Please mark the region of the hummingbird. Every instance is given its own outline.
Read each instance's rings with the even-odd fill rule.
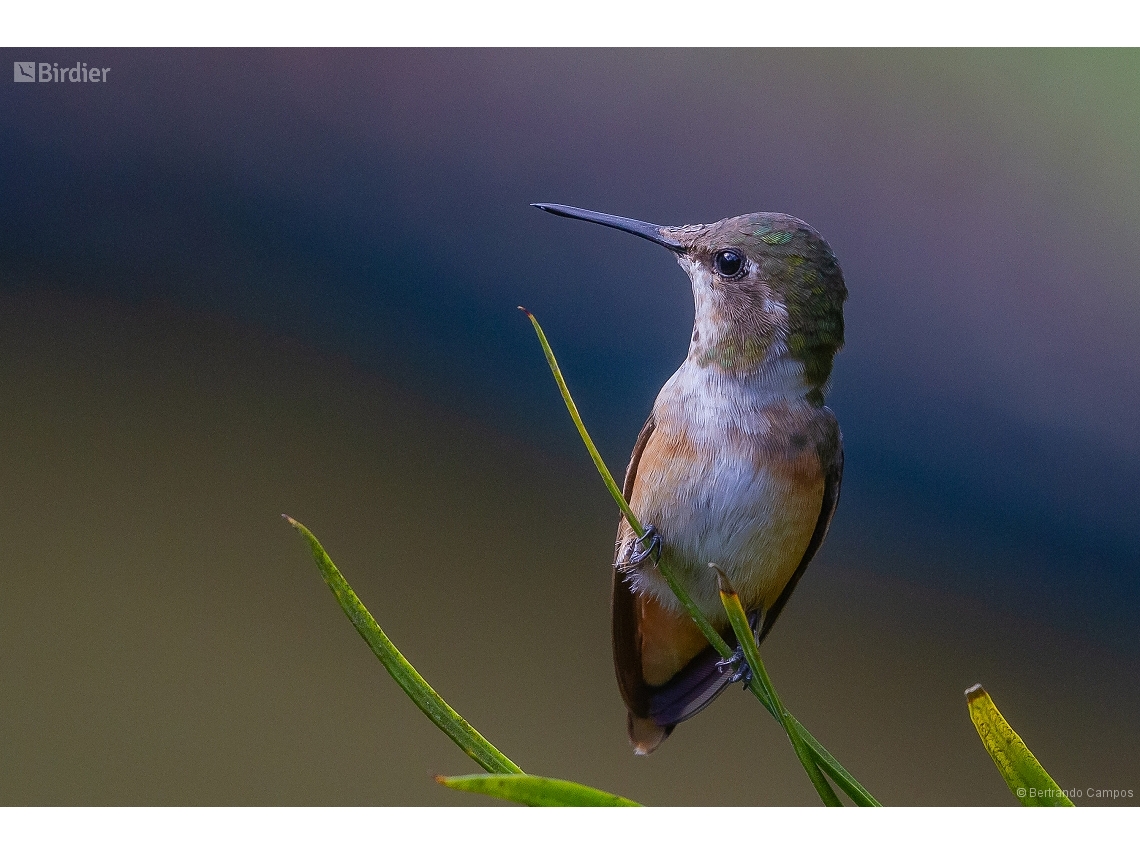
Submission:
[[[808,223],[783,213],[752,213],[709,224],[669,227],[562,205],[537,203],[533,206],[555,215],[592,222],[645,238],[670,250],[690,278],[696,308],[687,358],[662,388],[635,443],[624,480],[623,493],[646,532],[640,539],[623,516],[617,531],[612,581],[613,655],[618,685],[626,707],[629,740],[637,755],[654,752],[678,724],[703,710],[731,683],[751,677],[740,653],[723,661],[673,593],[656,566],[663,559],[702,612],[731,647],[735,640],[719,595],[717,567],[724,571],[740,598],[758,643],[766,637],[826,535],[838,501],[843,467],[842,438],[837,419],[824,402],[834,356],[844,343],[843,305],[847,292],[840,266],[827,242]]]

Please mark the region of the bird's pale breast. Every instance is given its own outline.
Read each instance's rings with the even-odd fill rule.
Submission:
[[[820,452],[832,423],[820,410],[801,400],[774,398],[754,406],[720,411],[706,400],[702,404],[708,412],[695,414],[683,396],[669,396],[667,386],[654,411],[656,427],[641,455],[630,506],[645,524],[652,523],[662,536],[668,559],[701,609],[719,626],[724,617],[715,576],[707,565],[714,562],[729,575],[747,610],[771,607],[796,570],[816,527],[824,495],[824,471]],[[680,608],[660,574],[646,563],[633,571],[634,588],[652,594],[663,606]]]

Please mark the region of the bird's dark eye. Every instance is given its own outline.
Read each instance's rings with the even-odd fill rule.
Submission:
[[[740,274],[743,269],[744,263],[744,257],[740,252],[730,249],[718,251],[714,259],[714,264],[717,272],[720,276],[730,279],[735,277]]]

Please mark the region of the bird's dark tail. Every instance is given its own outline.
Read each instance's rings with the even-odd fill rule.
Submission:
[[[643,632],[647,631],[644,612],[643,594],[633,591],[627,579],[619,572],[614,577],[614,651],[618,681],[628,709],[628,733],[635,752],[640,755],[650,754],[667,738],[677,724],[697,714],[715,699],[732,681],[736,669],[723,663],[717,651],[709,645],[699,647],[700,637],[687,615],[670,618],[691,629],[696,638],[689,641],[696,649],[695,655],[663,683],[654,686],[645,681],[641,656]],[[758,616],[754,613],[749,617],[755,631]]]

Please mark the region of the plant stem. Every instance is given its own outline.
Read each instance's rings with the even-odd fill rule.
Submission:
[[[804,769],[824,804],[828,806],[838,807],[843,805],[820,770],[814,757],[793,726],[771,682],[761,659],[755,636],[739,599],[726,575],[716,564],[710,564],[710,569],[715,569],[718,576],[721,599],[738,642],[754,678],[758,679],[768,697],[778,722],[783,726]]]
[[[645,529],[637,518],[609,471],[587,430],[566,384],[551,347],[538,321],[532,313],[520,306],[520,310],[526,314],[533,326],[566,406],[585,446],[610,493],[637,537],[644,537]],[[728,658],[733,654],[731,649],[684,589],[678,584],[665,559],[659,556],[657,567],[677,598],[685,607],[711,644],[723,658]]]

